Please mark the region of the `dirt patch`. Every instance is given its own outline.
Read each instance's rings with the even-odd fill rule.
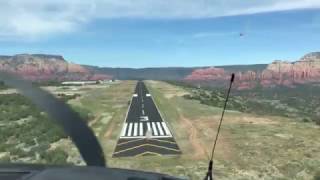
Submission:
[[[232,117],[228,117],[226,118],[226,122],[235,123],[241,123],[258,124],[264,125],[274,124],[278,124],[280,123],[271,119],[262,117],[246,116],[234,116]]]
[[[214,140],[216,136],[217,130],[219,124],[220,116],[214,116],[210,117],[204,116],[198,119],[194,120],[194,123],[200,133],[200,137],[204,143],[207,152],[211,153]],[[222,126],[217,144],[215,152],[215,154],[223,159],[231,159],[232,157],[232,143],[229,136],[228,137],[228,132],[224,131]]]
[[[184,129],[188,129],[189,133],[189,137],[188,137],[194,151],[192,157],[192,158],[197,159],[201,159],[209,157],[205,147],[199,138],[198,132],[197,128],[196,128],[191,120],[185,117],[180,113],[180,120],[183,122],[181,123],[184,127]]]
[[[177,96],[180,97],[188,94],[190,93],[186,92],[176,91],[177,92],[173,92],[167,93],[165,94],[165,98],[170,99]]]
[[[111,135],[115,126],[115,125],[114,121],[111,121],[111,123],[104,135],[104,137],[108,139]]]

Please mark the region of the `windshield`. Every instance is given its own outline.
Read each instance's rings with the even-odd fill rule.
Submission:
[[[257,1],[220,0],[194,1],[190,0],[152,1],[143,0],[135,1],[124,0],[60,1],[16,0],[8,2],[0,2],[0,70],[16,75],[50,93],[56,98],[64,102],[82,117],[95,134],[102,148],[109,167],[114,167],[164,173],[175,176],[193,179],[203,179],[207,173],[209,160],[213,158],[213,174],[218,179],[320,179],[320,34],[320,1],[265,0]],[[77,148],[63,128],[54,122],[44,109],[40,108],[20,91],[1,81],[0,86],[0,163],[18,163],[64,165],[86,165]],[[218,136],[217,134],[224,107],[226,107]],[[226,99],[229,86],[231,88],[228,103]],[[236,76],[232,84],[230,80],[232,73]]]

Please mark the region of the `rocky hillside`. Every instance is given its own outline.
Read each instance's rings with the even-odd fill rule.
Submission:
[[[320,82],[320,52],[314,52],[308,54],[304,56],[299,60],[294,62],[284,61],[277,60],[270,64],[264,69],[259,70],[255,69],[243,71],[241,71],[234,69],[230,71],[225,68],[221,67],[217,68],[213,67],[201,69],[197,69],[187,76],[186,76],[185,80],[191,82],[203,83],[207,83],[224,82],[229,79],[231,72],[236,73],[236,85],[238,89],[249,89],[260,85],[264,87],[273,87],[278,85],[282,85],[292,87],[296,84],[316,83]]]
[[[120,79],[141,79],[164,80],[184,80],[191,83],[207,85],[223,85],[228,82],[231,73],[236,73],[236,85],[238,89],[250,89],[257,86],[268,87],[273,87],[279,85],[283,85],[291,88],[297,84],[316,83],[320,82],[320,52],[314,52],[304,56],[297,61],[293,62],[277,60],[270,64],[244,65],[205,67],[190,67],[186,68],[180,67],[148,68],[142,68],[138,69],[130,68],[118,68],[98,67],[68,63],[62,56],[34,54],[23,54],[12,56],[0,56],[0,70],[8,71],[22,76],[26,79],[33,80],[90,80],[109,79],[113,78]]]
[[[13,56],[0,56],[0,70],[14,73],[19,75],[26,79],[35,81],[48,80],[94,80],[109,79],[113,77],[105,74],[100,74],[92,70],[90,70],[82,66],[77,64],[69,63],[61,56],[54,55],[32,54],[21,54]]]

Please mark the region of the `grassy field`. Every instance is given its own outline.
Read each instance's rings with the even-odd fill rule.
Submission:
[[[313,123],[306,123],[293,119],[277,116],[267,116],[242,113],[235,111],[227,111],[221,134],[215,156],[215,173],[218,179],[312,179],[319,170],[320,164],[320,142],[318,141],[320,128]],[[221,112],[220,108],[204,105],[195,100],[187,100],[180,96],[187,93],[184,89],[161,82],[148,81],[148,86],[160,109],[163,115],[170,125],[174,132],[177,142],[184,152],[176,163],[171,165],[172,167],[179,166],[185,167],[185,170],[179,172],[174,169],[169,170],[173,174],[183,174],[194,179],[201,179],[205,173],[207,160],[213,140]]]

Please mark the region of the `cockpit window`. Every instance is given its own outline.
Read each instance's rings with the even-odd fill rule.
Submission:
[[[142,0],[136,1],[94,0],[86,2],[78,0],[64,1],[15,0],[0,3],[0,164],[21,164],[68,165],[85,166],[90,162],[102,166],[105,159],[108,167],[120,168],[161,173],[189,179],[203,179],[208,172],[218,179],[316,179],[320,177],[320,145],[319,139],[320,117],[320,1],[262,0],[254,2],[233,0],[212,0],[202,1],[190,0],[152,1]],[[19,89],[19,83],[13,84],[6,78],[6,74],[19,79],[20,85],[26,83],[31,89]],[[73,123],[59,119],[64,114],[74,114]],[[34,99],[46,99],[56,99],[40,103]],[[72,124],[79,119],[83,124],[79,126]],[[212,173],[209,165],[212,156]]]

